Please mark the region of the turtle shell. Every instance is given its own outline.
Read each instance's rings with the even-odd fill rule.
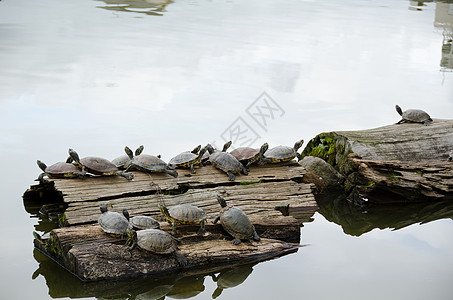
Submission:
[[[100,217],[98,218],[98,222],[104,232],[109,233],[107,234],[120,235],[125,234],[129,226],[129,222],[124,215],[121,214],[117,212],[105,211],[107,212],[102,213]]]
[[[79,172],[80,174],[80,169],[76,166],[70,163],[62,162],[58,162],[48,167],[44,165],[45,166],[43,171],[50,177],[53,178],[74,178],[78,176],[75,172]],[[42,169],[41,164],[43,163],[38,160],[38,164]]]
[[[94,174],[99,175],[111,175],[115,174],[118,170],[118,169],[113,163],[106,159],[98,157],[85,157],[81,159],[80,158],[80,163],[85,166],[88,171]]]
[[[160,225],[158,221],[157,221],[153,218],[149,216],[139,215],[141,216],[135,216],[130,219],[130,223],[135,230],[154,229],[159,229]]]
[[[253,148],[249,147],[239,147],[229,153],[232,155],[238,160],[241,161],[248,160],[254,157],[258,154],[259,154],[260,150],[258,149]]]
[[[146,171],[155,172],[162,172],[168,168],[168,166],[164,161],[157,157],[152,155],[145,154],[141,154],[133,157],[132,163],[138,168]]]
[[[124,155],[120,156],[111,161],[116,167],[120,169],[124,169],[128,166],[131,161],[129,157],[127,155]]]
[[[200,223],[205,220],[207,216],[203,209],[199,208],[199,207],[187,204],[177,205],[172,207],[168,210],[171,217],[179,223],[184,224],[196,224]]]
[[[198,155],[193,153],[189,151],[187,151],[179,154],[171,159],[168,164],[174,166],[185,166],[187,165],[194,160],[197,159]]]
[[[406,121],[419,123],[432,122],[432,120],[428,113],[425,112],[425,111],[417,109],[410,109],[405,111],[404,111],[402,115],[403,120],[407,120]]]
[[[285,146],[280,145],[267,150],[264,155],[264,158],[270,159],[272,163],[273,162],[284,162],[289,161],[293,159],[297,156],[297,152],[295,151],[293,147]]]
[[[137,231],[137,244],[141,249],[157,254],[169,254],[175,252],[177,247],[177,242],[171,235],[166,232],[159,229],[147,229],[143,230]]]
[[[235,238],[239,239],[243,239],[250,240],[254,238],[255,229],[253,225],[250,221],[246,214],[239,208],[232,206],[234,207],[225,207],[221,209],[220,214],[220,221],[222,226],[229,234]]]
[[[210,155],[209,160],[214,166],[226,172],[226,171],[230,171],[234,173],[238,173],[242,171],[244,167],[243,166],[233,155],[229,153],[216,151]]]

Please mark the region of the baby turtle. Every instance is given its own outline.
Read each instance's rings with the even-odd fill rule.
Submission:
[[[197,165],[201,164],[201,160],[203,156],[206,151],[206,147],[202,148],[204,149],[199,150],[199,154],[195,154],[194,151],[190,152],[190,151],[183,152],[172,158],[169,162],[169,166],[174,167],[186,168],[190,168],[191,172],[191,173],[195,173],[194,166]]]
[[[137,246],[141,249],[156,254],[174,254],[178,262],[182,266],[187,266],[187,259],[181,254],[177,250],[177,244],[179,241],[172,236],[166,232],[159,229],[148,229],[137,231],[129,228],[127,231],[129,238],[126,244],[130,245],[129,248],[131,250]]]
[[[128,155],[122,155],[112,160],[112,162],[117,168],[122,169],[126,169],[129,165],[131,161],[131,160]],[[143,151],[144,150],[144,146],[142,145],[135,150],[135,156],[136,156],[140,155]]]
[[[268,144],[264,143],[261,147],[260,149],[257,149],[249,147],[239,147],[229,153],[234,156],[237,160],[238,159],[248,170],[250,165],[261,160],[261,159],[264,154],[268,149]]]
[[[200,225],[200,228],[197,234],[203,236],[206,232],[205,227],[205,223],[207,216],[205,212],[201,208],[191,205],[187,204],[183,204],[174,206],[169,209],[163,204],[158,204],[159,209],[165,217],[167,221],[172,227],[172,234],[175,235],[176,233],[176,225],[185,224],[193,224]]]
[[[402,117],[402,119],[398,122],[395,124],[400,124],[408,122],[415,123],[423,123],[424,125],[428,125],[433,121],[429,115],[429,114],[422,110],[418,109],[410,109],[403,112],[400,106],[396,105],[395,106],[396,110]]]
[[[131,160],[130,165],[126,168],[126,172],[133,167],[138,170],[154,173],[166,173],[174,177],[178,177],[178,173],[167,165],[165,162],[158,157],[151,155],[145,154],[141,154],[137,156],[134,156],[132,150],[126,146],[125,151],[128,156]]]
[[[120,170],[116,167],[113,163],[106,159],[98,157],[85,157],[80,159],[78,153],[72,149],[68,150],[70,156],[66,162],[74,162],[78,167],[82,169],[81,173],[84,175],[88,172],[96,175],[109,176],[118,175],[123,177],[129,180],[133,179],[133,174]]]
[[[208,145],[207,148],[210,154],[209,161],[217,168],[225,172],[229,177],[230,182],[235,180],[235,175],[233,174],[241,173],[248,176],[248,172],[244,165],[239,162],[234,156],[229,153],[225,152],[215,151],[214,150],[211,145]]]
[[[78,177],[82,175],[81,170],[73,164],[64,162],[58,162],[50,166],[48,166],[40,160],[36,160],[38,165],[43,172],[39,175],[38,180],[42,183],[44,180],[44,176],[47,176],[49,178],[74,178]]]
[[[127,210],[123,208],[123,214],[116,212],[112,212],[108,210],[105,204],[100,204],[100,208],[102,215],[98,218],[98,222],[101,227],[103,231],[113,236],[123,236],[126,232],[129,227],[129,214]]]
[[[142,215],[131,217],[129,221],[134,230],[155,229],[159,229],[160,225],[158,221],[153,218],[149,216]]]
[[[298,160],[302,159],[301,155],[297,152],[304,142],[304,140],[299,140],[301,141],[297,141],[293,147],[285,146],[280,145],[267,150],[264,154],[264,156],[261,161],[261,163],[277,163],[290,161],[294,159],[297,155]]]
[[[227,206],[226,201],[219,195],[217,195],[217,199],[222,208],[219,214],[211,223],[216,223],[220,220],[222,227],[234,238],[232,241],[233,245],[238,245],[242,239],[247,240],[251,240],[260,241],[260,238],[256,232],[254,227],[245,213],[239,208],[232,206]]]
[[[204,166],[210,164],[209,158],[210,156],[210,152],[208,151],[206,151],[203,156],[201,161]],[[225,143],[221,152],[225,152],[229,149],[232,144],[232,141],[229,141]],[[208,148],[208,146],[209,146],[213,148],[214,151],[219,151],[219,150],[212,147],[212,145],[209,144],[205,147]]]

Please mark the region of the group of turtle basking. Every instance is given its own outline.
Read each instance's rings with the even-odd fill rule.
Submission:
[[[293,147],[285,146],[278,146],[269,149],[268,143],[264,143],[260,149],[248,147],[240,147],[230,152],[226,152],[233,142],[227,142],[221,151],[216,149],[209,144],[201,149],[201,144],[191,151],[186,151],[179,154],[174,157],[167,163],[161,159],[160,155],[156,156],[142,153],[144,149],[143,145],[139,147],[133,152],[127,145],[125,148],[126,155],[118,157],[111,161],[100,157],[89,156],[80,159],[76,151],[72,149],[68,149],[69,157],[65,162],[58,162],[50,166],[48,166],[38,159],[37,163],[43,172],[39,175],[38,179],[41,183],[45,176],[52,178],[73,178],[90,176],[91,174],[105,176],[118,175],[124,177],[129,180],[133,179],[133,174],[128,171],[135,170],[153,173],[166,173],[174,177],[179,176],[175,168],[186,168],[190,169],[192,173],[195,173],[194,167],[210,164],[223,171],[227,174],[230,180],[235,180],[235,175],[240,173],[247,175],[251,165],[255,163],[260,164],[286,162],[292,160],[296,157],[301,160],[301,155],[297,151],[303,145],[303,140],[299,140]]]
[[[135,216],[130,218],[128,211],[124,208],[122,213],[108,211],[105,204],[101,204],[100,208],[101,212],[98,222],[103,231],[114,236],[128,236],[126,243],[130,250],[136,247],[155,254],[174,254],[177,260],[181,266],[187,266],[187,259],[177,251],[177,244],[182,242],[175,238],[176,230],[176,225],[187,224],[192,224],[201,225],[197,235],[203,236],[206,233],[205,226],[207,215],[201,208],[187,204],[178,205],[168,208],[163,204],[158,205],[159,209],[165,217],[167,221],[172,227],[172,235],[160,229],[160,225],[158,221],[149,216]],[[226,232],[233,237],[232,244],[237,245],[243,240],[252,240],[259,241],[260,238],[256,232],[254,227],[245,213],[239,208],[227,205],[226,200],[217,194],[217,200],[222,208],[221,209],[219,215],[211,222],[215,224],[219,221]]]

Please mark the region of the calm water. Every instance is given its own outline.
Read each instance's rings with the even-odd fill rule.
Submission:
[[[364,129],[390,124],[400,120],[393,107],[397,103],[404,108],[424,108],[435,118],[453,118],[453,62],[451,43],[453,36],[453,4],[444,2],[374,1],[283,1],[241,1],[75,0],[2,0],[0,4],[0,157],[3,169],[1,177],[3,244],[0,248],[0,293],[2,299],[94,298],[155,299],[159,293],[174,298],[196,294],[195,299],[210,299],[218,285],[210,276],[159,281],[119,282],[102,285],[83,285],[33,250],[32,231],[39,221],[24,210],[21,195],[39,174],[36,159],[51,163],[65,159],[70,146],[83,156],[94,155],[115,158],[127,144],[133,148],[143,143],[150,153],[161,153],[166,160],[181,151],[210,142],[221,145],[225,139],[234,139],[235,145],[290,144],[301,138],[308,140],[323,131]],[[301,230],[303,247],[297,253],[240,270],[237,274],[222,272],[243,284],[223,291],[218,299],[293,299],[297,298],[316,299],[450,299],[452,295],[453,227],[451,205],[382,208],[359,212],[334,202],[323,202],[321,210]]]

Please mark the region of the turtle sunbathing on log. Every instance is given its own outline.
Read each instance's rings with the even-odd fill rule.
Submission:
[[[423,123],[424,125],[428,125],[433,121],[429,115],[429,114],[422,110],[418,109],[409,109],[403,112],[400,106],[399,105],[395,105],[396,110],[402,117],[402,119],[398,122],[395,124],[400,124],[409,122],[410,123]]]

